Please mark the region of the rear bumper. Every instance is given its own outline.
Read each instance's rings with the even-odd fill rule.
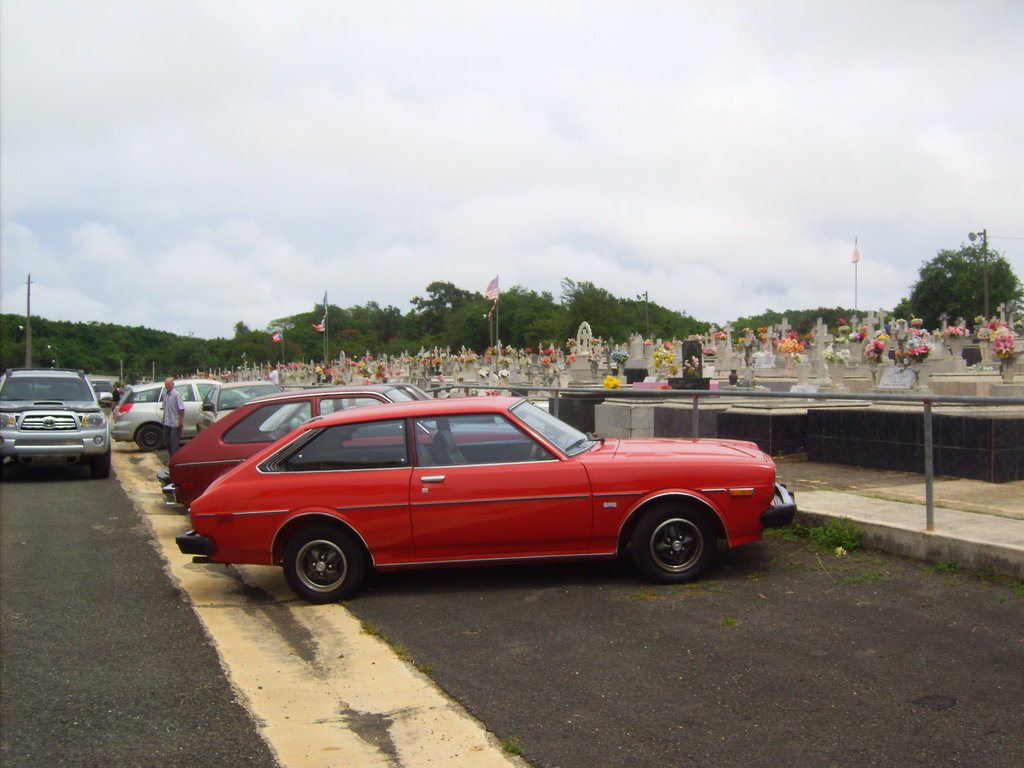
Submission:
[[[216,547],[212,538],[200,535],[192,530],[175,537],[176,544],[182,554],[208,557],[214,554]]]
[[[763,528],[771,528],[785,526],[791,524],[798,508],[793,495],[782,483],[776,483],[773,505],[761,513],[760,517]]]

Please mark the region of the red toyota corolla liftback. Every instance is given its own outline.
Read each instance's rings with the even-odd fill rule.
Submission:
[[[627,553],[645,578],[668,584],[696,579],[714,563],[720,541],[730,548],[760,539],[765,528],[790,524],[797,508],[791,494],[775,480],[775,463],[752,442],[720,439],[598,439],[586,435],[524,399],[503,397],[421,401],[343,411],[307,422],[214,481],[189,509],[194,530],[177,537],[178,548],[197,562],[281,565],[291,589],[310,602],[323,603],[349,598],[359,590],[371,570],[616,557]]]

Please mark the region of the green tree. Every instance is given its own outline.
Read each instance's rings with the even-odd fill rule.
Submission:
[[[912,286],[910,296],[899,303],[893,312],[898,316],[915,316],[923,319],[927,328],[938,327],[940,315],[947,313],[951,322],[961,317],[970,325],[975,317],[984,314],[985,255],[979,245],[963,245],[957,250],[942,250],[932,259],[923,263],[919,272],[919,280]],[[989,249],[987,256],[990,313],[994,313],[999,304],[1012,301],[1020,302],[1024,296],[1021,283],[1002,254]]]

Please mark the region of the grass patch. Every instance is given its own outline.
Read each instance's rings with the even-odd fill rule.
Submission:
[[[658,591],[651,589],[638,589],[630,594],[630,599],[637,601],[651,601],[663,599],[663,596]]]
[[[736,618],[725,618],[720,622],[720,626],[725,627],[732,627],[736,626],[740,624],[740,620]]]
[[[810,540],[825,549],[834,551],[840,548],[846,552],[854,551],[860,547],[864,532],[855,525],[851,519],[845,517],[831,520],[826,525],[811,525],[797,524],[792,527],[796,535]]]
[[[500,741],[500,745],[502,750],[507,753],[515,756],[522,757],[523,755],[523,749],[518,740],[515,736],[510,736]]]
[[[854,576],[847,577],[843,580],[847,583],[852,584],[884,581],[888,579],[888,575],[885,573],[877,571],[870,571],[866,573]]]

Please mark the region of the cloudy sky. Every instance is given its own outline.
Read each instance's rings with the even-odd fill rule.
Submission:
[[[139,325],[203,337],[231,336],[238,320],[260,330],[276,318],[314,309],[326,291],[332,304],[345,307],[375,302],[408,311],[410,299],[438,280],[482,293],[492,279],[559,296],[561,278],[590,282],[624,298],[647,292],[659,304],[717,323],[764,310],[826,306],[889,308],[908,293],[922,263],[981,228],[1024,280],[1024,3],[1019,0],[746,0],[504,0],[372,0],[0,0],[0,179],[2,183],[2,312],[24,313],[27,275],[32,275],[32,312],[45,318]],[[850,261],[856,237],[863,257],[856,270]]]

